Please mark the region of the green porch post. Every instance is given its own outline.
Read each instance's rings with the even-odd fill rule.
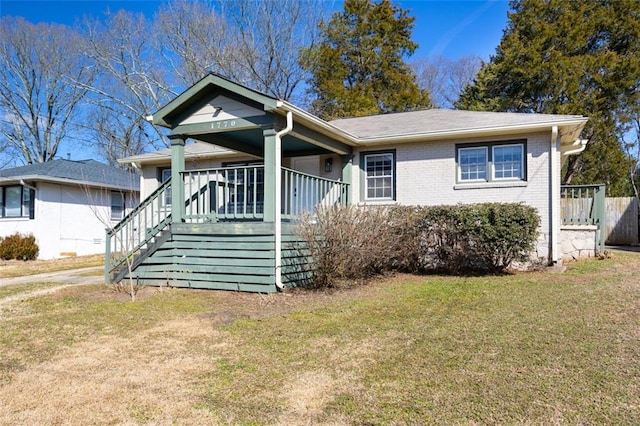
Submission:
[[[346,200],[344,202],[345,205],[349,205],[351,201],[353,192],[353,155],[349,154],[342,157],[342,176],[341,178],[342,182],[348,185],[346,196]]]
[[[172,222],[182,222],[185,214],[185,202],[184,187],[181,174],[185,168],[184,150],[185,142],[184,136],[180,135],[170,136],[171,144],[171,193],[172,203],[171,207],[172,217]]]
[[[279,165],[281,163],[277,160],[280,153],[277,146],[275,129],[263,129],[264,143],[264,222],[276,222],[276,212],[279,207],[277,204],[280,199],[280,189],[276,187],[276,174],[281,173]]]

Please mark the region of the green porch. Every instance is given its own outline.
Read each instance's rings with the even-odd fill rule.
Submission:
[[[133,279],[139,284],[262,292],[274,292],[280,289],[304,284],[305,277],[303,265],[307,260],[299,249],[295,228],[296,220],[304,213],[312,214],[317,207],[350,203],[352,151],[349,141],[325,123],[292,105],[258,93],[213,74],[210,74],[153,115],[153,123],[170,129],[171,151],[171,178],[162,184],[116,226],[107,232],[106,243],[105,282]],[[209,143],[260,159],[262,164],[228,167],[186,170],[184,148],[188,139]],[[341,170],[340,179],[328,179],[281,166],[284,159],[328,154],[342,158],[341,164],[330,165]]]

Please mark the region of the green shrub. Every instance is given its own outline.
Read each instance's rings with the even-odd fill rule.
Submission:
[[[429,207],[424,209],[424,215],[421,225],[424,235],[422,261],[424,269],[431,269],[451,273],[474,272],[502,272],[512,265],[514,261],[525,262],[529,259],[538,235],[539,218],[535,208],[521,204],[495,203]]]
[[[2,239],[0,242],[0,258],[4,260],[18,259],[19,260],[33,260],[37,258],[39,252],[39,248],[33,235],[23,235],[19,233],[15,233]]]

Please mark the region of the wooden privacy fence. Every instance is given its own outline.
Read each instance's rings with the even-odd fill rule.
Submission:
[[[638,199],[635,197],[618,197],[614,198],[606,198],[605,205],[605,233],[606,243],[610,245],[630,245],[639,243],[639,222],[640,216]]]
[[[563,225],[595,225],[599,227],[596,236],[596,246],[603,251],[605,242],[609,245],[632,245],[640,243],[640,207],[637,197],[618,197],[614,198],[604,197],[605,185],[590,185],[570,186],[561,186],[561,201],[562,221]]]

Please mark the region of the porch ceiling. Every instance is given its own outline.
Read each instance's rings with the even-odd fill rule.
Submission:
[[[259,157],[264,157],[264,143],[263,132],[261,128],[256,128],[219,133],[209,133],[193,135],[184,134],[189,138],[203,142],[210,143],[225,148]],[[294,136],[286,135],[282,138],[282,157],[290,157],[328,153],[332,151]]]

